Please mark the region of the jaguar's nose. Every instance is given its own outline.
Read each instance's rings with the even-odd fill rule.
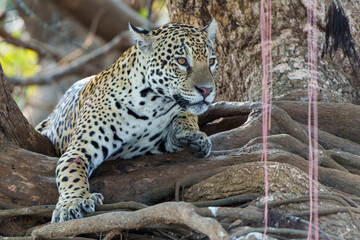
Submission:
[[[199,87],[195,85],[195,89],[202,95],[204,99],[213,91],[213,88],[209,87],[211,88],[203,87]]]

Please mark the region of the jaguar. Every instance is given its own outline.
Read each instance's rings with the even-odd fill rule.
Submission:
[[[36,127],[37,131],[49,138],[59,156],[56,169],[56,182],[59,193],[59,198],[52,216],[52,222],[60,222],[84,217],[86,213],[95,212],[95,205],[101,205],[104,198],[101,193],[90,193],[89,178],[93,171],[104,161],[119,159],[128,159],[147,154],[155,154],[175,152],[185,149],[189,150],[199,157],[207,157],[211,150],[211,142],[206,134],[199,130],[197,116],[205,112],[214,100],[216,90],[215,79],[218,65],[213,44],[216,33],[216,24],[213,19],[209,25],[201,29],[193,26],[180,23],[170,23],[151,31],[129,24],[129,30],[135,43],[116,60],[110,67],[96,75],[78,81],[69,88],[51,114]]]

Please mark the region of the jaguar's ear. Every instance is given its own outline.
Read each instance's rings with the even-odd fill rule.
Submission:
[[[212,18],[211,22],[205,27],[201,30],[208,33],[207,34],[207,35],[210,41],[213,41],[215,39],[216,31],[216,23],[214,18]]]
[[[151,38],[149,34],[149,31],[145,29],[139,28],[129,23],[129,29],[132,37],[136,44],[138,49],[142,52],[144,53],[148,53],[152,51],[152,45]]]

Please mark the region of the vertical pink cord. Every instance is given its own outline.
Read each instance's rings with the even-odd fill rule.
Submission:
[[[308,235],[307,239],[312,239],[312,213],[313,207],[312,188],[312,182],[313,170],[312,163],[313,165],[312,152],[312,136],[311,125],[312,99],[311,82],[312,78],[311,73],[312,69],[311,62],[312,44],[311,33],[312,22],[311,21],[312,17],[311,8],[309,6],[311,2],[308,2],[307,11],[307,29],[308,33],[307,37],[308,47],[308,133],[309,151],[309,155],[308,159],[309,163],[309,176],[308,174],[309,180],[309,191],[310,201],[309,206],[310,210],[309,223]]]
[[[317,0],[314,0],[314,7],[313,24],[314,30],[312,43],[314,44],[313,53],[313,64],[314,68],[313,75],[314,88],[313,95],[313,114],[314,136],[314,151],[315,149],[314,156],[314,172],[313,170],[314,176],[314,211],[315,233],[315,239],[318,240],[319,238],[319,224],[318,211],[319,207],[318,202],[318,122],[317,93],[318,89],[317,74],[317,43],[318,39],[317,24]]]
[[[308,77],[309,81],[308,86],[309,97],[308,120],[309,146],[309,184],[310,206],[310,213],[314,212],[315,238],[317,240],[319,239],[319,234],[318,229],[319,225],[318,218],[318,121],[317,98],[317,40],[318,38],[316,25],[317,23],[317,0],[309,0],[307,8],[308,24]],[[268,222],[268,183],[267,160],[267,145],[268,127],[270,130],[270,124],[267,123],[271,118],[272,90],[272,68],[271,35],[271,0],[267,0],[267,17],[265,14],[264,0],[261,0],[260,24],[261,34],[262,57],[263,69],[263,81],[262,106],[263,114],[262,118],[263,124],[263,148],[265,180],[265,193],[264,226],[264,235],[263,239],[265,239]],[[312,239],[312,224],[313,218],[311,213],[309,223],[308,239]],[[268,101],[268,77],[270,77],[270,95]],[[313,120],[313,138],[314,142],[312,142],[312,137],[311,120]],[[310,117],[313,113],[313,119]]]
[[[312,225],[313,217],[312,213],[314,213],[315,239],[319,240],[319,233],[318,229],[319,225],[318,218],[318,121],[317,98],[317,41],[318,37],[317,32],[317,0],[309,0],[307,6],[308,42],[308,94],[309,98],[308,113],[308,130],[309,152],[309,184],[310,206],[310,214],[308,235],[307,239],[312,239]],[[311,127],[312,121],[313,120],[313,132]],[[313,119],[311,117],[313,114]]]
[[[268,10],[267,23],[268,35],[267,35],[269,50],[268,48],[269,62],[269,77],[270,83],[269,102],[269,111],[268,116],[269,123],[268,130],[270,130],[271,126],[271,109],[272,103],[273,85],[273,81],[272,74],[273,76],[272,69],[272,44],[271,39],[272,27],[271,29],[272,24],[271,13],[272,15],[271,0],[268,0]]]
[[[265,11],[264,0],[261,0],[260,24],[261,36],[262,58],[263,68],[263,72],[262,105],[262,121],[263,125],[262,129],[263,141],[263,151],[264,167],[265,197],[264,220],[264,232],[263,239],[265,239],[267,230],[268,220],[268,180],[267,157],[267,144],[268,128],[271,125],[267,123],[270,119],[271,110],[272,86],[272,70],[271,37],[271,0],[267,0],[267,16],[265,15]],[[268,79],[270,73],[270,81],[271,85],[270,90],[270,104],[268,104]]]

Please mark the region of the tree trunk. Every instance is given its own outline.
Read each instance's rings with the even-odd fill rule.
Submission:
[[[216,0],[212,1],[200,0],[189,1],[183,0],[168,0],[167,4],[172,21],[190,23],[201,27],[209,23],[211,17],[215,18],[218,27],[215,47],[220,66],[217,79],[218,85],[218,100],[251,101],[261,101],[262,91],[262,69],[260,31],[260,0],[255,1],[251,0],[240,1],[234,0]],[[292,1],[272,0],[272,46],[273,68],[273,95],[274,99],[293,100],[304,100],[308,99],[307,80],[307,33],[306,29],[307,19],[306,8],[307,0],[296,0]],[[328,53],[318,64],[318,73],[319,101],[360,103],[359,92],[359,83],[357,77],[348,59],[337,53],[331,58]],[[342,0],[342,5],[349,22],[354,43],[356,47],[360,46],[360,5],[359,1]],[[318,43],[319,49],[319,58],[325,39],[327,10],[332,4],[332,0],[318,0],[318,21],[319,39]],[[359,62],[355,62],[355,69]]]
[[[0,64],[0,143],[1,149],[8,147],[12,147],[17,146],[23,148],[27,150],[36,152],[52,156],[56,156],[50,140],[42,136],[37,132],[34,129],[28,122],[22,114],[20,110],[15,102],[11,96],[9,89],[4,78],[4,73]]]

